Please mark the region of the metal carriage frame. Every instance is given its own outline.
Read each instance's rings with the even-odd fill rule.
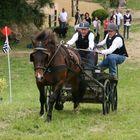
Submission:
[[[86,85],[86,92],[83,97],[80,103],[91,103],[102,104],[102,111],[104,115],[109,113],[111,108],[112,111],[116,111],[117,109],[118,98],[117,91],[117,86],[118,80],[115,80],[111,78],[109,74],[103,71],[101,71],[98,69],[87,69],[89,70],[84,70],[83,73],[85,79]],[[71,89],[72,88],[66,85],[63,89],[63,91],[61,95],[61,100],[64,104],[67,101],[72,101]]]

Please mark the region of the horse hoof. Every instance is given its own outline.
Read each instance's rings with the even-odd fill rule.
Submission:
[[[55,104],[55,109],[58,110],[63,110],[64,106],[62,103],[58,103],[60,104]]]
[[[51,122],[52,119],[51,116],[47,116],[47,121],[48,123]]]
[[[80,105],[78,106],[75,108],[74,109],[75,114],[76,113],[80,113]]]
[[[41,117],[44,113],[43,111],[40,111],[39,115],[40,114]]]

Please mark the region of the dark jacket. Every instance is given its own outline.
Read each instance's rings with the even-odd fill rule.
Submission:
[[[116,37],[120,37],[122,39],[123,43],[122,47],[121,48],[117,48],[113,53],[114,54],[124,55],[124,56],[128,57],[128,53],[127,53],[124,41],[123,37],[119,34],[115,34],[117,35],[113,36],[110,40],[109,35],[106,41],[107,48],[111,48],[109,47],[111,46],[113,41]]]
[[[88,37],[91,31],[90,30],[84,38],[83,39],[81,34],[82,33],[78,32],[78,40],[74,43],[76,43],[76,46],[77,48],[86,49],[89,47],[89,42]]]

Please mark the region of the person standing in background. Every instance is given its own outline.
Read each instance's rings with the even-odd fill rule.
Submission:
[[[74,26],[75,31],[77,31],[80,23],[87,20],[85,20],[85,15],[84,14],[80,14],[79,23]]]
[[[95,17],[95,19],[94,19],[92,24],[93,24],[95,36],[95,38],[94,42],[97,44],[99,42],[100,38],[100,34],[101,22],[98,18],[99,17]]]
[[[108,17],[103,21],[104,33],[104,39],[105,37],[108,32],[107,28],[110,22],[109,18]]]
[[[115,11],[113,9],[112,14],[110,17],[110,22],[116,24],[116,18]]]
[[[91,19],[88,12],[86,12],[85,15],[85,19],[89,24],[90,26],[91,24]]]
[[[119,9],[116,9],[116,24],[118,27],[118,33],[119,31],[119,30],[122,24],[123,19],[123,15],[120,13]]]
[[[127,40],[129,37],[129,29],[131,25],[132,19],[132,17],[129,10],[127,10],[125,15],[124,16],[124,34],[123,32],[124,38],[126,37],[125,35],[127,32]]]
[[[62,33],[65,32],[67,24],[68,15],[64,8],[62,8],[62,11],[60,13],[58,18],[59,18],[60,29]]]
[[[81,18],[80,11],[78,8],[75,15],[75,21],[74,25],[76,25],[80,23],[81,22]]]

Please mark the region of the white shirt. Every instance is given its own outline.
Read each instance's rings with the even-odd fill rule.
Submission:
[[[107,55],[113,53],[117,48],[121,48],[123,46],[123,42],[121,37],[116,37],[113,41],[111,46],[110,47],[110,48],[103,50],[101,50],[101,53],[105,55]],[[106,45],[106,40],[108,36],[108,34],[107,34],[104,40],[98,43],[99,47],[100,46]]]
[[[91,31],[88,37],[89,43],[89,47],[88,48],[89,50],[93,50],[94,46],[94,35]],[[72,45],[78,40],[78,32],[76,32],[73,36],[73,37],[65,44]]]
[[[123,15],[120,13],[116,13],[116,17],[117,19],[116,18],[117,22],[116,24],[118,25],[121,25],[121,21],[123,20]]]
[[[131,26],[130,19],[127,19],[125,24],[123,25],[130,26]],[[130,14],[126,14],[125,16],[129,18]]]
[[[67,18],[68,16],[66,11],[64,12],[60,12],[59,17],[61,22],[67,22]]]

